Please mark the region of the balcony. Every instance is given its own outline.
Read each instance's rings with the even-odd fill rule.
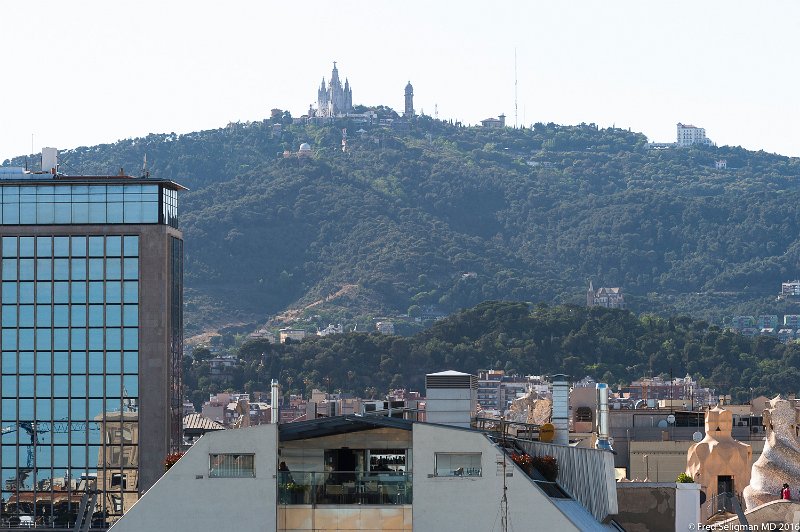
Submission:
[[[351,471],[301,472],[278,471],[278,503],[282,505],[391,505],[412,505],[412,474],[405,472],[373,472]]]

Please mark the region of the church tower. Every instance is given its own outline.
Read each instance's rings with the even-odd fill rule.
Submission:
[[[318,105],[315,115],[318,117],[335,117],[343,115],[352,111],[352,89],[346,77],[343,87],[340,79],[338,69],[334,61],[329,82],[326,87],[324,76],[320,87],[318,90],[318,96],[317,101]]]
[[[328,109],[329,105],[328,92],[325,81],[324,77],[323,77],[321,85],[318,91],[318,116],[328,116]]]
[[[409,81],[405,88],[405,104],[404,117],[409,118],[414,117],[413,96],[413,87]]]

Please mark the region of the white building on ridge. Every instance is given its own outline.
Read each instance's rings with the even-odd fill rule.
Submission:
[[[687,147],[696,144],[713,145],[712,141],[706,137],[705,129],[692,125],[677,123],[677,147]]]

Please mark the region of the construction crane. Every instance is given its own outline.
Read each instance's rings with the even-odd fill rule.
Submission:
[[[27,432],[31,440],[27,448],[26,467],[19,467],[17,477],[14,481],[13,489],[17,491],[21,488],[34,469],[34,450],[38,441],[38,430],[35,422],[21,421],[16,425],[12,425],[2,428],[2,435],[18,431],[20,428]]]
[[[13,490],[18,491],[23,485],[35,468],[34,463],[35,450],[39,443],[39,434],[50,432],[53,433],[64,433],[72,431],[85,431],[88,424],[89,430],[100,430],[100,424],[96,422],[80,422],[58,421],[49,422],[35,421],[18,421],[16,425],[10,425],[0,429],[0,436],[15,432],[21,429],[27,433],[30,439],[30,443],[27,447],[26,466],[18,469],[17,477],[14,482]]]

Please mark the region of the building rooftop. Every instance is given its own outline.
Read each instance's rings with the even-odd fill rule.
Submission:
[[[195,430],[225,430],[224,426],[201,414],[197,413],[187,414],[183,419],[183,425],[184,429]]]
[[[289,441],[320,437],[380,428],[391,428],[412,431],[413,421],[404,419],[381,416],[344,415],[290,423],[279,425],[279,440],[284,441]]]
[[[122,184],[155,184],[164,185],[171,189],[183,191],[189,189],[171,180],[151,177],[137,177],[126,175],[70,175],[43,173],[19,172],[11,171],[7,168],[0,168],[0,183],[5,184],[17,184],[21,185],[40,184],[95,184],[99,181],[113,181]]]

